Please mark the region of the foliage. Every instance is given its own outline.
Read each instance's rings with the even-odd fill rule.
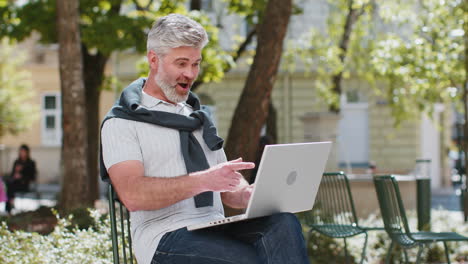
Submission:
[[[30,75],[26,70],[21,70],[25,61],[25,54],[19,51],[13,43],[12,45],[7,38],[2,38],[0,45],[0,137],[9,134],[15,134],[28,128],[37,116],[37,105],[30,102],[34,95]]]
[[[87,264],[112,263],[112,248],[110,236],[110,224],[108,216],[92,209],[85,213],[82,209],[78,213],[83,218],[89,219],[87,225],[79,227],[75,218],[80,217],[72,215],[62,218],[54,211],[57,218],[57,224],[51,234],[43,235],[34,232],[16,231],[10,231],[5,222],[0,225],[0,263],[10,264],[17,263],[39,264],[46,263],[80,263]],[[328,238],[313,232],[308,243],[308,251],[313,263],[344,263],[343,240]],[[468,235],[468,226],[464,223],[460,212],[453,212],[442,210],[432,210],[432,229],[437,232],[448,231],[454,231],[464,235]],[[370,231],[366,263],[382,263],[390,242],[388,236],[382,231]],[[425,249],[423,263],[437,263],[445,261],[442,243],[432,244],[431,249]],[[357,236],[347,240],[351,263],[359,261],[363,243],[363,236]],[[460,263],[468,260],[468,246],[464,243],[450,243],[452,261]],[[360,224],[364,226],[382,226],[381,219],[372,214],[369,218],[360,220]],[[408,213],[411,229],[416,230],[417,221],[415,212]],[[415,261],[417,249],[408,250],[410,261]],[[396,251],[393,255],[394,259],[403,260],[401,252]],[[309,229],[304,225],[304,235]],[[303,214],[298,216],[303,220]]]
[[[203,51],[203,61],[200,78],[205,82],[220,81],[224,75],[223,69],[226,64],[232,63],[232,57],[219,46],[218,33],[219,29],[213,25],[207,15],[200,11],[188,11],[185,7],[185,0],[171,1],[167,0],[151,1],[150,5],[143,8],[135,5],[134,1],[110,0],[81,0],[80,5],[80,22],[81,40],[84,46],[93,54],[99,52],[108,57],[114,51],[133,50],[144,54],[146,50],[146,34],[155,20],[160,17],[172,13],[185,14],[202,24],[206,29],[210,39],[209,43]],[[23,5],[9,4],[5,6],[0,5],[0,17],[4,20],[0,24],[0,36],[6,35],[21,41],[26,38],[34,31],[40,32],[42,43],[57,43],[55,28],[55,0],[32,0]]]
[[[241,36],[232,36],[233,41],[235,42],[233,50],[229,51],[221,48],[219,41],[218,31],[222,29],[222,25],[214,25],[208,16],[203,11],[193,10],[189,12],[182,10],[178,13],[186,15],[203,25],[209,36],[209,42],[202,52],[203,62],[201,65],[201,71],[198,79],[201,83],[216,82],[221,81],[225,74],[235,66],[239,55],[247,55],[247,61],[251,64],[256,50],[249,50],[238,54],[240,46],[251,43],[243,43],[247,40]],[[254,1],[224,0],[227,2],[227,13],[231,14],[235,14],[242,17],[249,25],[253,30],[263,19],[263,13],[267,0]],[[136,65],[139,77],[147,76],[148,64],[144,56]],[[297,6],[293,5],[293,14],[300,14],[303,10]],[[218,11],[224,13],[224,9]],[[221,17],[217,19],[223,19]]]
[[[369,70],[369,54],[373,49],[376,36],[375,25],[375,5],[372,0],[355,1],[351,0],[341,0],[339,1],[328,1],[328,11],[327,21],[325,29],[317,28],[311,28],[298,38],[288,41],[287,45],[287,49],[284,54],[284,68],[291,72],[295,71],[297,63],[302,63],[306,74],[314,73],[314,84],[318,93],[328,106],[333,106],[339,108],[339,103],[340,95],[333,90],[333,78],[341,73],[344,80],[352,77],[364,79],[373,85],[375,79]],[[350,4],[356,13],[356,16],[352,16],[355,21],[351,29],[349,43],[346,51],[342,48],[342,42],[344,37],[346,20],[349,12]]]
[[[417,113],[421,111],[431,111],[435,102],[444,102],[459,99],[463,89],[465,79],[463,25],[466,21],[466,15],[460,6],[463,1],[454,0],[448,1],[428,0],[426,1],[408,1],[412,9],[418,12],[417,16],[404,12],[397,16],[393,13],[382,13],[383,20],[396,24],[404,24],[406,30],[402,31],[397,28],[389,32],[387,37],[379,41],[371,54],[373,67],[380,77],[389,80],[388,90],[385,92],[389,103],[392,107],[393,115],[399,117],[409,113]]]
[[[255,25],[259,23],[263,19],[263,15],[267,0],[262,0],[258,1],[250,0],[245,1],[241,0],[231,0],[229,2],[228,9],[231,13],[235,13],[246,18],[244,19],[251,25]]]
[[[225,0],[228,4],[228,12],[236,14],[245,18],[249,25],[254,26],[262,22],[263,20],[263,14],[268,0]],[[293,3],[292,10],[293,15],[301,14],[302,10],[297,4]]]
[[[146,48],[145,42],[146,36],[144,33],[155,19],[157,17],[168,12],[173,12],[183,8],[180,1],[167,1],[154,3],[151,7],[156,8],[153,12],[135,10],[131,5],[131,1],[111,0],[102,0],[98,1],[88,0],[82,0],[80,3],[80,22],[81,40],[86,47],[91,50],[95,49],[107,55],[116,50],[124,50],[129,48],[133,48],[139,51],[144,51]],[[55,27],[55,17],[56,9],[55,0],[33,0],[21,5],[10,3],[5,7],[0,9],[4,22],[0,28],[0,35],[7,35],[20,41],[28,37],[34,31],[40,32],[42,43],[57,43],[57,37]],[[128,12],[116,12],[122,8],[126,8]]]
[[[102,219],[102,215],[96,211],[89,211],[95,223],[92,227],[81,229],[73,226],[71,223],[73,216],[61,218],[57,215],[58,222],[53,232],[47,235],[41,235],[35,232],[15,231],[10,231],[4,222],[0,227],[0,243],[3,245],[0,248],[0,263],[11,264],[21,263],[36,264],[72,263],[107,264],[112,263],[112,247],[110,237],[110,227],[108,218]]]
[[[338,105],[340,96],[333,91],[333,77],[343,70],[343,79],[356,78],[368,82],[376,95],[385,98],[388,102],[397,125],[404,119],[418,117],[421,111],[431,112],[435,103],[442,103],[459,99],[462,93],[465,79],[464,42],[464,34],[463,25],[466,24],[467,13],[462,6],[466,1],[455,0],[445,1],[434,0],[422,1],[371,1],[339,0],[341,1],[329,1],[329,14],[325,30],[312,29],[299,38],[288,43],[288,49],[285,55],[285,68],[294,72],[297,61],[302,62],[307,73],[314,72],[316,87],[320,96],[325,99],[326,105]],[[350,44],[345,55],[340,44],[343,34],[346,16],[351,2],[353,7],[362,11],[351,32]]]

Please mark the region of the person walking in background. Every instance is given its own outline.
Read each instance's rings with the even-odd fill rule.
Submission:
[[[30,183],[36,180],[37,171],[35,161],[31,159],[30,154],[30,148],[24,144],[20,146],[18,156],[13,165],[11,175],[5,180],[7,191],[7,199],[5,207],[5,210],[10,214],[14,206],[14,200],[16,192],[29,192],[30,187]]]

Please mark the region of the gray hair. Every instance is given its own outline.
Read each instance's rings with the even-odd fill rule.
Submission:
[[[203,48],[208,42],[208,37],[204,28],[197,22],[185,16],[178,14],[170,14],[157,20],[148,34],[147,45],[147,51],[153,50],[158,56],[165,55],[170,49],[185,46],[199,48]]]

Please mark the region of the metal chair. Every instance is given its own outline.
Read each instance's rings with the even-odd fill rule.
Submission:
[[[345,258],[349,263],[346,239],[364,233],[365,239],[361,255],[361,259],[360,263],[363,263],[366,255],[366,249],[368,238],[367,230],[383,230],[383,228],[373,228],[363,227],[358,224],[358,219],[356,215],[354,203],[350,189],[348,178],[343,172],[333,172],[329,173],[324,173],[317,195],[314,207],[310,213],[306,214],[306,224],[311,228],[309,232],[308,237],[312,231],[316,231],[326,236],[334,238],[343,238],[345,247]]]
[[[113,253],[113,260],[114,264],[119,264],[121,260],[124,264],[129,263],[133,264],[133,257],[131,240],[130,231],[130,219],[129,212],[126,207],[122,204],[118,198],[118,196],[111,184],[109,184],[108,192],[109,206],[109,213],[111,224],[111,233]],[[119,217],[117,217],[116,210],[116,202],[118,204],[119,212]],[[117,224],[118,218],[120,222],[120,227],[118,230]],[[122,256],[119,255],[119,249],[123,250],[122,251]],[[121,245],[119,245],[119,236],[120,234]]]
[[[412,232],[410,231],[398,184],[394,176],[390,175],[385,175],[381,176],[374,176],[374,181],[385,230],[392,240],[391,244],[387,252],[386,263],[390,263],[391,254],[394,246],[396,244],[400,245],[403,249],[405,260],[408,263],[407,249],[418,246],[418,250],[416,263],[420,263],[421,253],[425,246],[434,242],[443,242],[445,250],[445,255],[448,263],[450,264],[450,261],[448,247],[446,242],[451,241],[468,241],[468,238],[454,232],[445,232],[441,233],[433,232]]]

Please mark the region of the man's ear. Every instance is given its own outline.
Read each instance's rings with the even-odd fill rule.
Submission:
[[[150,69],[156,72],[157,72],[159,62],[159,58],[156,53],[152,50],[151,50],[147,52],[147,58]]]

